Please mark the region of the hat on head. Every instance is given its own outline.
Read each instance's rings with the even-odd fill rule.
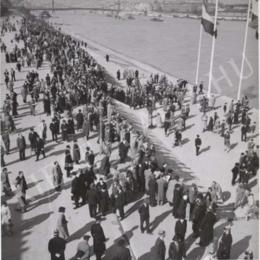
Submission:
[[[83,236],[84,241],[85,240],[89,240],[90,236],[86,234],[86,235]]]
[[[163,230],[159,230],[158,235],[165,235],[165,231]]]
[[[56,237],[59,233],[59,232],[56,228],[53,233]]]
[[[58,212],[65,212],[65,207],[59,207]]]
[[[150,201],[150,199],[148,197],[144,199],[144,201],[145,203],[149,203]]]
[[[226,226],[225,226],[224,230],[230,230],[232,228],[230,227],[232,226],[228,225]]]

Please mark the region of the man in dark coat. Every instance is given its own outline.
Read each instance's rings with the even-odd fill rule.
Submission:
[[[68,141],[68,125],[64,119],[61,124],[61,130],[62,140],[64,141]]]
[[[103,180],[103,178],[100,178],[99,181],[96,186],[97,186],[98,194],[99,200],[98,198],[99,212],[101,212],[102,216],[105,216],[107,211],[109,208],[109,202],[110,204],[109,198],[109,194],[107,189],[107,185]]]
[[[206,214],[202,220],[200,227],[200,240],[199,245],[202,246],[208,246],[211,241],[213,240],[214,234],[214,226],[216,222],[216,215],[213,211],[212,207],[210,206],[207,210]]]
[[[124,163],[127,157],[129,146],[127,142],[126,141],[122,141],[121,143],[120,141],[119,147],[119,151],[120,163]]]
[[[17,116],[18,115],[17,110],[18,103],[17,100],[17,93],[13,91],[11,91],[12,105],[12,114],[13,116]]]
[[[180,239],[183,241],[185,240],[185,236],[187,228],[187,220],[185,219],[178,219],[175,225],[175,237],[177,240]]]
[[[57,142],[58,138],[59,128],[58,121],[54,119],[52,119],[52,123],[51,121],[49,128],[52,134],[52,140]]]
[[[164,230],[160,230],[158,234],[159,236],[156,241],[153,252],[154,257],[156,257],[153,259],[160,260],[165,260],[166,250],[166,248],[164,240],[165,236],[165,232]]]
[[[88,147],[87,146],[87,151],[85,155],[85,156],[86,163],[87,161],[92,168],[94,165],[95,159],[95,155],[93,151]]]
[[[195,140],[196,155],[198,156],[199,155],[199,151],[202,143],[201,139],[199,135],[198,134]]]
[[[185,243],[184,242],[182,239],[175,237],[171,243],[169,247],[169,260],[181,260],[186,257]]]
[[[144,230],[146,230],[148,234],[150,232],[149,229],[150,223],[150,219],[149,204],[149,200],[147,199],[145,199],[143,204],[141,206],[138,211],[140,216],[140,229],[143,234],[144,232]],[[146,225],[146,226],[144,229],[144,222]]]
[[[245,124],[243,124],[241,128],[241,139],[242,143],[244,140],[246,143],[247,137],[247,128]]]
[[[87,193],[87,196],[89,208],[89,213],[91,218],[96,218],[97,210],[98,196],[96,188],[93,182],[90,186],[90,188]]]
[[[240,166],[239,168],[239,163],[235,163],[235,165],[232,169],[231,172],[232,170],[232,186],[234,186],[236,182],[236,180],[239,174],[240,168],[239,170]]]
[[[88,168],[88,166],[85,170],[85,176],[86,186],[87,190],[89,190],[92,183],[94,183],[94,180],[96,180],[96,177],[92,167]]]
[[[152,207],[156,206],[156,198],[157,184],[154,174],[151,174],[151,175],[150,179],[148,183],[149,191],[148,190],[149,196],[150,204]]]
[[[29,142],[30,140],[31,151],[36,151],[36,147],[37,137],[38,136],[37,132],[35,132],[33,128],[30,128],[30,131],[28,136]]]
[[[226,226],[228,227],[225,227],[224,232],[221,237],[219,241],[217,252],[217,259],[230,259],[231,248],[232,244],[232,236],[230,230],[230,226]]]
[[[106,248],[105,243],[106,240],[102,226],[100,225],[100,221],[98,220],[96,220],[96,223],[91,226],[91,234],[93,238],[93,246],[94,252],[96,256],[96,260],[101,260],[102,256],[105,252]]]
[[[193,235],[194,237],[198,237],[199,235],[199,231],[201,222],[205,214],[205,208],[201,199],[202,198],[197,198],[195,202],[195,205],[192,214],[192,223]]]
[[[18,146],[20,160],[24,160],[26,159],[25,154],[26,146],[26,142],[24,136],[22,134],[18,134],[17,141],[17,148]]]
[[[48,246],[48,250],[49,250],[51,256],[51,260],[65,260],[65,255],[66,241],[62,238],[59,237],[59,233],[58,230],[55,230],[54,232],[54,236],[53,238],[49,240]]]
[[[121,73],[120,70],[117,70],[117,78],[119,81],[121,77]]]
[[[181,202],[183,194],[183,188],[180,183],[176,183],[174,189],[173,194],[174,192],[173,197],[173,215],[175,218],[178,217],[178,213],[177,212]]]
[[[81,204],[81,205],[85,205],[86,203],[87,188],[87,184],[86,171],[85,171],[81,169],[80,172],[78,179],[79,177],[79,187],[78,185],[79,193],[79,197],[82,199]]]
[[[43,139],[38,136],[36,140],[37,140],[36,143],[36,161],[40,160],[39,159],[40,154],[42,153],[42,154],[45,159],[46,155],[45,157],[44,143]]]
[[[82,112],[80,111],[82,110],[79,110],[76,116],[77,128],[77,130],[83,129],[82,128],[84,120],[84,116]]]
[[[125,194],[122,188],[120,186],[118,190],[118,191],[115,195],[115,207],[119,214],[121,220],[124,219],[125,215],[124,211],[125,201]]]
[[[80,190],[80,180],[78,176],[78,173],[76,173],[75,172],[74,177],[71,183],[71,188],[72,200],[74,200],[75,204],[75,209],[79,207]]]

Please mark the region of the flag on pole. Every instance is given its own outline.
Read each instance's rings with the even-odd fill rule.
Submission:
[[[249,28],[250,27],[256,30],[256,39],[258,39],[258,0],[252,0],[251,11],[251,20],[249,24]]]
[[[258,16],[258,0],[252,0],[252,7],[251,12],[256,16]]]
[[[213,36],[217,37],[217,33],[216,29],[214,32],[214,17],[211,16],[208,12],[206,7],[206,3],[207,2],[203,1],[202,8],[202,12],[201,23],[205,31],[206,32]]]

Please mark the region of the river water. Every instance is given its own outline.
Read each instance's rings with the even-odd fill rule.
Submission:
[[[124,55],[158,68],[161,70],[179,78],[184,78],[191,82],[195,80],[200,24],[199,20],[183,18],[164,18],[164,22],[154,22],[150,21],[150,17],[139,16],[134,20],[121,20],[103,15],[95,14],[82,11],[56,11],[51,21],[60,24],[79,36],[88,38]],[[245,22],[241,21],[219,21],[218,28],[218,35],[216,42],[213,76],[215,80],[213,84],[213,91],[236,99],[237,94],[245,28]],[[249,27],[246,54],[247,62],[244,71],[245,78],[242,85],[242,93],[247,94],[252,101],[253,106],[258,108],[258,42],[255,37],[255,31]],[[207,87],[211,48],[212,37],[204,32],[202,39],[200,70],[199,79],[204,81],[205,86]]]

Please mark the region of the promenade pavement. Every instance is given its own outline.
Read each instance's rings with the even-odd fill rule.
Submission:
[[[48,129],[48,141],[46,147],[46,159],[35,162],[35,157],[31,157],[20,163],[17,151],[12,149],[11,154],[6,157],[7,167],[10,172],[10,179],[13,184],[18,171],[23,170],[29,183],[28,198],[32,201],[28,212],[22,214],[15,212],[16,198],[9,199],[12,210],[15,234],[12,238],[4,237],[2,241],[3,251],[3,259],[9,260],[26,259],[48,259],[47,243],[52,234],[55,223],[58,206],[65,206],[67,210],[66,214],[69,220],[69,230],[72,235],[66,249],[67,259],[74,254],[78,240],[90,229],[91,220],[89,216],[87,205],[74,211],[70,196],[70,181],[65,177],[65,186],[60,196],[52,192],[52,185],[50,179],[50,168],[54,160],[59,160],[63,169],[64,163],[64,150],[67,143],[55,143],[50,141],[50,133]],[[201,133],[200,116],[197,106],[191,106],[191,113],[192,117],[187,120],[188,129],[183,132],[183,138],[187,140],[182,147],[172,147],[173,136],[165,137],[162,129],[157,128],[150,130],[146,129],[148,120],[146,110],[132,110],[126,105],[116,102],[117,109],[136,127],[143,130],[155,144],[161,159],[171,165],[178,174],[185,179],[185,183],[189,184],[195,181],[203,191],[215,180],[220,183],[228,198],[221,209],[227,209],[221,219],[216,225],[216,237],[222,233],[227,217],[231,213],[229,205],[233,202],[234,189],[231,185],[231,174],[230,170],[238,159],[240,152],[246,151],[246,143],[240,143],[240,130],[235,128],[231,138],[231,143],[235,144],[230,153],[225,153],[223,141],[218,135],[206,132]],[[151,221],[154,227],[151,235],[141,234],[138,227],[139,217],[136,210],[142,198],[126,206],[126,213],[128,217],[119,224],[114,214],[109,214],[102,223],[105,233],[108,238],[107,245],[108,249],[123,233],[129,238],[131,248],[136,259],[146,260],[150,259],[149,251],[155,241],[159,229],[166,229],[166,245],[168,246],[174,233],[175,221],[171,215],[170,208],[167,204],[151,209]],[[246,220],[235,221],[232,229],[233,239],[232,258],[237,260],[249,246],[258,259],[258,221],[254,220],[247,221]],[[141,64],[134,64],[113,53],[109,63],[105,62],[106,49],[102,48],[87,41],[91,47],[87,49],[99,63],[103,65],[111,75],[115,75],[116,69],[128,67],[138,67],[143,78],[153,71]],[[30,115],[28,105],[23,105],[19,94],[18,98],[19,108],[19,117],[15,119],[17,127],[17,132],[22,132],[27,139],[29,127],[38,125],[43,118],[49,124],[51,118],[43,115],[43,105],[40,101],[36,109],[38,114],[34,117]],[[202,259],[209,249],[199,248],[191,237],[191,225],[189,223],[187,233],[187,259]],[[98,156],[99,146],[96,142],[96,138],[92,138],[87,142],[81,136],[78,140],[83,155],[86,146],[90,145]],[[197,133],[201,134],[205,151],[199,157],[195,157],[194,144],[194,138]],[[5,68],[11,69],[16,64],[5,64],[3,54],[1,60],[1,97],[4,93],[5,88],[2,76]],[[20,94],[20,89],[26,74],[29,69],[25,68],[21,73],[17,73],[17,80],[15,84],[15,90]],[[49,65],[45,62],[42,68],[37,71],[42,79],[49,71]],[[10,41],[15,34],[5,34],[4,40],[9,49],[12,45]],[[252,179],[252,186],[254,193],[258,193],[258,179]],[[216,106],[220,106],[229,99],[225,97],[218,97]],[[11,134],[11,149],[16,146],[16,134]],[[111,158],[114,163],[117,159],[117,150],[114,149]],[[257,121],[258,111],[252,110],[253,121]],[[129,166],[129,162],[124,165],[119,165],[122,170]],[[118,84],[125,85],[121,80]],[[79,167],[84,167],[83,161]],[[254,138],[258,142],[258,135]],[[218,114],[222,110],[218,109]]]
[[[191,105],[191,92],[192,86],[188,84],[189,92],[184,102],[190,105],[191,110],[190,117],[186,122],[187,127],[183,134],[184,144],[180,147],[173,147],[174,136],[165,137],[163,129],[158,128],[152,129],[148,129],[148,114],[146,109],[133,110],[121,102],[115,101],[116,108],[126,119],[127,117],[133,126],[143,132],[155,144],[158,156],[162,162],[166,162],[177,173],[183,178],[186,184],[196,183],[205,192],[214,180],[220,184],[226,197],[225,201],[219,210],[221,220],[216,225],[216,236],[219,237],[224,227],[227,217],[232,216],[232,202],[234,202],[236,186],[231,186],[231,180],[232,176],[231,169],[238,160],[241,152],[247,151],[247,143],[241,141],[241,137],[240,127],[235,127],[232,129],[231,142],[231,152],[225,152],[224,141],[223,137],[215,133],[209,132],[203,132],[203,124],[198,104]],[[118,69],[122,71],[127,68],[130,69],[138,69],[141,76],[141,82],[145,82],[151,73],[165,74],[174,84],[177,79],[155,68],[125,56],[95,42],[88,38],[73,34],[68,26],[58,24],[62,31],[72,35],[77,39],[86,41],[88,45],[87,51],[96,59],[98,63],[104,66],[109,73],[115,77]],[[258,223],[257,221],[248,222],[244,221],[236,221],[232,229],[232,233],[234,237],[234,245],[239,244],[239,247],[234,246],[232,252],[232,259],[242,257],[243,250],[248,246],[254,250],[258,258],[258,233],[255,228]],[[166,241],[170,242],[172,237],[175,222],[171,215],[167,210],[170,207],[165,205],[165,209],[159,214],[158,206],[155,210],[155,220],[161,222],[159,226],[163,229],[168,230],[167,226],[172,225],[171,230],[167,236]],[[139,243],[143,236],[140,232],[140,239],[137,237],[131,240],[131,246],[136,255],[142,260],[149,259],[150,255],[147,252],[147,248]],[[224,119],[223,105],[231,103],[231,98],[214,94],[217,98],[215,105],[217,109],[208,113],[208,118],[215,112],[219,113],[220,119]],[[187,259],[200,259],[207,254],[207,250],[203,250],[192,243],[187,253]],[[139,220],[138,213],[136,212],[121,222],[126,231]],[[203,143],[201,153],[198,157],[195,154],[195,149],[194,142],[196,134],[200,134]],[[259,193],[258,178],[252,178],[250,185],[257,199]],[[252,108],[249,113],[252,120],[258,123],[259,110]],[[256,134],[249,136],[257,143],[259,143],[259,130],[257,127]],[[121,80],[119,81],[115,80],[117,84],[126,87],[126,82]],[[145,237],[146,241],[152,244],[155,239],[153,235],[150,239]],[[108,53],[111,60],[107,63],[105,57]],[[191,234],[191,226],[189,224],[187,234]],[[155,109],[162,114],[162,108]],[[131,210],[134,205],[129,205]]]

